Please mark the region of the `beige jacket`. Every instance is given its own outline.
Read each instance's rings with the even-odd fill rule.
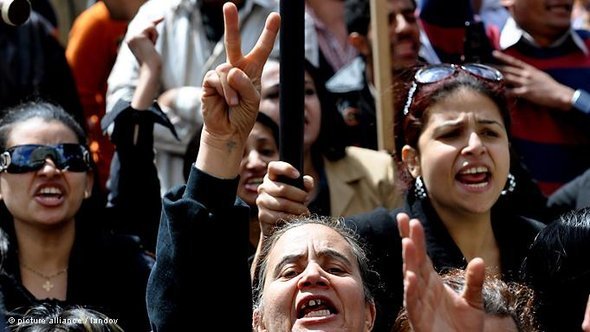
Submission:
[[[402,192],[397,184],[397,173],[392,157],[386,153],[357,147],[347,147],[345,157],[337,161],[324,160],[330,195],[331,215],[335,217],[343,217],[369,211],[381,206],[390,209],[401,206],[403,201]]]

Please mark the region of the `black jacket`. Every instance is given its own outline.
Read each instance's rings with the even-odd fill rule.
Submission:
[[[232,180],[221,180],[210,176],[193,167],[189,176],[187,185],[167,193],[164,199],[156,253],[157,259],[149,279],[147,290],[148,312],[153,332],[174,331],[184,331],[188,325],[197,330],[194,325],[207,321],[225,331],[240,331],[249,332],[252,328],[252,296],[248,261],[249,231],[249,208],[242,202],[238,200],[236,205],[237,178]],[[203,306],[208,309],[202,310],[197,308]]]
[[[424,227],[427,252],[433,263],[435,269],[441,272],[448,268],[466,268],[467,261],[453,240],[428,199],[418,200],[412,195],[407,195],[404,207],[390,212],[380,209],[347,219],[347,223],[356,230],[361,237],[368,245],[370,252],[370,260],[374,262],[374,267],[381,276],[382,289],[376,295],[378,313],[375,331],[389,331],[399,310],[403,304],[403,284],[401,239],[399,235],[395,216],[400,212],[405,212],[412,218],[418,218]],[[499,246],[502,269],[502,279],[507,280],[518,280],[521,263],[536,235],[545,225],[537,221],[512,214],[509,209],[503,208],[505,198],[501,198],[492,211],[492,227]]]
[[[159,182],[153,160],[153,125],[166,115],[153,108],[148,111],[137,111],[130,108],[128,102],[121,104],[120,111],[107,120],[116,122],[112,137],[121,162],[120,167],[121,177],[114,179],[117,199],[108,207],[102,206],[90,200],[86,200],[76,216],[76,235],[68,266],[68,281],[66,299],[63,305],[82,305],[106,314],[109,318],[118,319],[118,324],[126,331],[135,332],[149,331],[149,323],[146,309],[145,298],[147,280],[154,262],[153,256],[144,248],[140,237],[144,234],[156,234],[161,208]],[[2,202],[0,208],[0,225],[8,236],[9,245],[3,272],[0,276],[0,285],[4,294],[4,303],[7,310],[14,310],[20,307],[29,307],[40,302],[22,285],[17,252],[18,248],[12,218]]]

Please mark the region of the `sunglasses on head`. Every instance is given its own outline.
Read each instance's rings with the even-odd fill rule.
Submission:
[[[88,151],[83,145],[77,144],[66,144],[48,145],[28,144],[14,146],[4,151],[0,156],[0,172],[4,172],[17,174],[37,171],[45,165],[47,158],[51,159],[57,168],[63,171],[80,172],[85,172],[91,169],[90,156]]]
[[[413,83],[408,93],[408,97],[402,114],[405,116],[409,113],[409,108],[412,102],[413,96],[419,84],[432,84],[446,79],[454,75],[459,72],[463,72],[484,80],[494,82],[499,82],[503,80],[503,74],[498,70],[489,66],[477,63],[470,63],[461,65],[451,64],[442,64],[430,65],[420,69],[415,73]]]

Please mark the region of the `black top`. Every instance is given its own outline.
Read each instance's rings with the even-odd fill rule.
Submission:
[[[428,199],[418,200],[412,195],[407,195],[404,207],[390,212],[381,208],[368,213],[349,218],[347,221],[369,245],[370,259],[374,263],[374,267],[381,276],[382,288],[376,295],[378,311],[375,331],[389,331],[403,303],[403,285],[401,239],[398,232],[395,216],[400,212],[405,212],[412,218],[418,218],[424,227],[427,252],[433,263],[435,269],[440,272],[450,268],[466,268],[467,261],[453,240]],[[502,267],[502,278],[507,281],[518,280],[521,263],[536,235],[545,225],[537,221],[515,215],[506,209],[502,209],[503,202],[498,202],[492,212],[492,226],[499,248]]]
[[[249,216],[248,207],[242,202],[235,199],[238,183],[238,179],[224,180],[214,178],[192,166],[187,185],[167,193],[163,201],[163,210],[159,232],[156,254],[157,259],[148,282],[147,293],[148,312],[153,332],[174,331],[185,331],[187,326],[192,326],[207,321],[225,331],[249,332],[252,328],[252,297],[248,259],[249,231]]]
[[[108,120],[116,122],[112,136],[119,158],[121,176],[115,179],[116,198],[108,208],[85,201],[76,217],[76,235],[68,266],[68,281],[66,299],[62,304],[87,306],[117,320],[118,324],[126,331],[150,331],[145,302],[147,280],[154,262],[153,257],[143,248],[139,235],[156,232],[161,208],[159,182],[153,160],[153,126],[163,115],[159,109],[153,107],[147,111],[132,110],[128,102],[121,105],[120,113]],[[22,285],[18,257],[18,248],[12,218],[2,202],[0,208],[0,226],[8,234],[9,245],[3,272],[0,276],[0,285],[4,294],[4,303],[7,310],[14,310],[20,307],[29,307],[43,301],[39,301]]]
[[[67,293],[65,301],[51,300],[64,306],[73,305],[81,305],[98,311],[113,319],[117,319],[117,323],[126,331],[149,331],[149,326],[147,314],[145,307],[145,295],[147,279],[154,261],[140,246],[138,240],[130,236],[119,236],[97,233],[89,229],[82,232],[78,232],[76,238],[69,261]],[[27,308],[48,300],[38,300],[20,283],[20,274],[16,248],[11,246],[5,266],[5,271],[0,276],[0,283],[4,297],[4,304],[7,310],[24,314]]]

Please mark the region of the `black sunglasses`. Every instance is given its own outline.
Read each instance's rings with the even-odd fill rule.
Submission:
[[[469,63],[461,65],[451,64],[442,64],[430,65],[420,69],[414,74],[414,81],[408,93],[408,97],[404,106],[403,115],[406,116],[409,112],[409,107],[411,106],[415,92],[419,84],[430,84],[438,82],[448,78],[454,75],[458,72],[464,72],[483,80],[494,82],[499,82],[503,80],[503,76],[501,72],[495,68],[485,65],[477,63]]]
[[[0,156],[0,173],[3,172],[18,174],[36,171],[43,167],[47,158],[52,159],[56,167],[62,171],[81,172],[85,172],[91,169],[90,156],[88,150],[82,144],[59,144],[51,146],[47,145],[28,144],[26,145],[19,145],[11,147],[4,151]]]

